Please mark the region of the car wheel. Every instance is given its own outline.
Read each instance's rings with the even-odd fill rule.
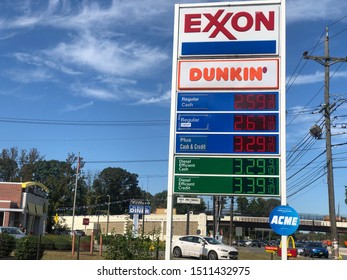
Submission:
[[[208,259],[211,260],[218,260],[218,256],[216,252],[214,251],[210,251],[208,254]]]
[[[180,248],[179,247],[175,247],[173,250],[173,254],[175,258],[179,258],[182,257],[182,252]]]

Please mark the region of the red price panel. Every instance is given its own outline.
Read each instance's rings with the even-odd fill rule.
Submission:
[[[234,109],[237,110],[253,110],[257,111],[264,110],[276,110],[277,106],[277,96],[276,94],[248,93],[240,94],[242,93],[238,94],[234,94]]]
[[[254,115],[242,114],[235,114],[234,117],[234,131],[271,131],[278,130],[278,120],[277,115],[273,114],[260,115],[258,114]]]
[[[273,153],[277,151],[277,139],[279,139],[275,136],[257,135],[236,135],[238,136],[234,136],[233,147],[233,151],[236,153]]]

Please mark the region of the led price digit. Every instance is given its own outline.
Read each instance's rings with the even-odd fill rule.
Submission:
[[[277,101],[276,100],[276,94],[255,94],[250,93],[246,94],[235,94],[234,97],[234,109],[237,110],[275,110]]]

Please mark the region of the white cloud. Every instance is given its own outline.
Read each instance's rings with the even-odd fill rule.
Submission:
[[[286,0],[286,6],[287,22],[289,23],[301,21],[312,21],[321,20],[332,21],[333,19],[337,20],[346,15],[347,3],[346,1],[332,0]]]
[[[168,104],[171,99],[171,91],[167,91],[165,94],[158,97],[141,98],[137,103],[140,104]]]
[[[323,83],[324,81],[324,77],[325,73],[322,71],[316,71],[315,73],[311,74],[305,74],[297,76],[294,80],[291,80],[291,84],[296,85],[301,85],[317,83]],[[330,75],[331,79],[336,78],[347,78],[347,71],[333,72],[331,70]],[[287,81],[288,83],[288,78]]]
[[[89,107],[93,105],[94,103],[95,102],[91,101],[90,102],[79,105],[75,105],[67,104],[65,110],[64,110],[65,112],[74,111],[78,111]]]
[[[114,41],[104,39],[100,40],[92,35],[90,34],[85,34],[81,37],[78,37],[74,42],[70,43],[61,42],[58,46],[51,50],[46,50],[45,52],[48,57],[52,57],[56,61],[62,61],[66,64],[72,65],[73,64],[81,68],[86,67],[95,71],[102,73],[117,75],[122,77],[148,74],[147,70],[155,68],[168,59],[168,56],[158,48],[149,47],[143,44],[134,42],[126,44],[121,44]]]
[[[51,74],[47,73],[47,71],[43,69],[26,70],[18,69],[9,69],[5,71],[4,70],[5,75],[11,79],[16,82],[24,83],[45,82],[49,80],[51,81],[54,79]]]
[[[80,88],[75,90],[76,93],[82,96],[95,99],[104,100],[108,101],[111,100],[118,100],[119,98],[119,96],[118,96],[112,92],[104,89],[98,88],[92,88],[82,87]]]

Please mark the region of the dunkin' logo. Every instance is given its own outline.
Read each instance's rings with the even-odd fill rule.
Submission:
[[[267,67],[233,67],[229,68],[225,67],[224,68],[216,67],[217,68],[212,67],[208,68],[206,67],[201,69],[199,68],[191,68],[189,73],[189,77],[190,81],[198,81],[202,79],[206,81],[214,81],[212,80],[221,81],[221,80],[228,81],[252,81],[256,80],[260,81],[263,80],[263,76],[267,71]]]
[[[200,60],[180,60],[178,63],[178,90],[201,89],[277,89],[279,85],[279,59],[249,59],[209,60],[198,59]]]

